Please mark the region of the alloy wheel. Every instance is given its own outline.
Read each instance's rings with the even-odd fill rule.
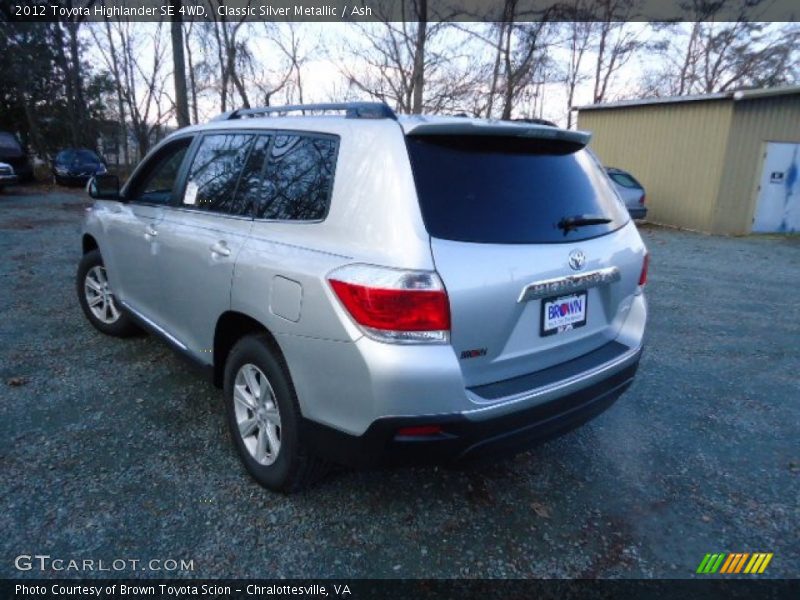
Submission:
[[[255,365],[248,363],[239,368],[234,381],[233,394],[235,415],[239,434],[250,455],[260,464],[267,466],[273,464],[277,458],[281,447],[281,421],[279,409],[274,391],[266,375]]]
[[[90,269],[86,274],[84,282],[84,291],[87,304],[92,313],[97,319],[106,324],[113,324],[119,319],[120,315],[119,309],[116,306],[114,297],[109,287],[104,266],[96,265]]]

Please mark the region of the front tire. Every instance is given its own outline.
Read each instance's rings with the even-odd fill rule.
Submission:
[[[94,327],[105,334],[117,337],[128,337],[140,331],[131,318],[121,308],[108,283],[105,267],[99,250],[92,250],[84,255],[79,264],[76,280],[78,299],[85,316]]]
[[[241,339],[230,352],[225,366],[224,391],[228,424],[231,438],[246,469],[259,484],[271,490],[284,493],[296,491],[308,486],[324,472],[324,462],[308,454],[304,445],[301,414],[295,392],[283,358],[275,351],[266,335],[250,335]]]

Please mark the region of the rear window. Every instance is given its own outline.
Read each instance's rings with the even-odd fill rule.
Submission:
[[[623,226],[630,219],[605,174],[586,151],[567,143],[551,140],[477,136],[407,136],[407,144],[423,219],[429,234],[434,238],[479,243],[549,243],[572,242],[607,234]],[[608,223],[584,225],[566,232],[557,226],[559,221],[578,216],[607,219]]]

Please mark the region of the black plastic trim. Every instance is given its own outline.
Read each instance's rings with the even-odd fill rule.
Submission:
[[[312,452],[327,459],[350,467],[365,468],[386,465],[437,464],[489,459],[515,453],[572,430],[598,415],[611,406],[630,385],[638,367],[638,359],[633,364],[585,388],[523,410],[480,421],[471,420],[462,414],[409,417],[391,417],[378,419],[359,437],[304,418],[302,434]],[[419,437],[397,436],[398,429],[403,427],[435,424],[441,425],[442,434]]]

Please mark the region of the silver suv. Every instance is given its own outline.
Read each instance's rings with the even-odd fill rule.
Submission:
[[[223,391],[231,436],[245,467],[258,482],[273,490],[292,491],[311,481],[329,461],[357,466],[479,458],[516,451],[575,427],[603,411],[631,384],[639,361],[646,318],[647,253],[640,236],[602,169],[584,148],[590,135],[544,125],[453,117],[398,117],[385,105],[373,102],[239,110],[171,135],[150,152],[120,191],[117,178],[99,175],[87,185],[96,202],[86,216],[77,281],[78,298],[89,321],[102,332],[122,337],[147,328],[204,369]]]

